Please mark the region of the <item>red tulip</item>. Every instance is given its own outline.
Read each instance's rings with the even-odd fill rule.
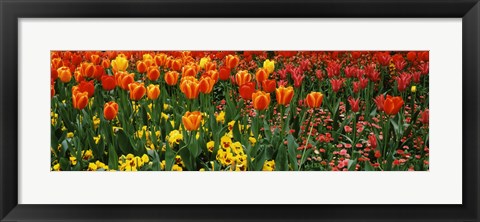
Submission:
[[[386,114],[391,115],[396,115],[399,111],[402,106],[403,106],[404,102],[402,98],[400,97],[393,97],[389,95],[388,94],[386,100],[385,98],[384,106],[384,110]]]
[[[93,80],[91,81],[82,81],[78,86],[78,88],[80,92],[87,92],[89,98],[93,96],[94,94],[95,89],[94,85]]]
[[[249,82],[244,84],[239,88],[240,95],[243,99],[247,100],[251,100],[252,99],[252,95],[255,91],[255,84],[253,82]]]
[[[341,79],[330,79],[330,82],[332,86],[332,90],[335,92],[338,92],[342,86],[343,84],[343,80]]]
[[[429,109],[427,109],[421,113],[421,117],[420,121],[425,125],[428,125],[429,123]]]
[[[101,78],[102,88],[107,91],[109,91],[114,89],[116,85],[115,82],[115,78],[112,76],[107,75],[103,75]]]
[[[231,71],[232,70],[226,67],[221,67],[220,69],[219,78],[224,81],[229,80]]]
[[[354,112],[358,112],[359,110],[360,98],[355,99],[351,97],[349,97],[348,100],[349,103],[352,111]]]
[[[270,93],[274,91],[275,91],[276,87],[276,81],[274,80],[264,80],[262,83],[262,89],[266,92]]]
[[[378,95],[374,100],[375,104],[376,104],[377,108],[378,111],[382,111],[384,110],[385,96],[382,94]]]

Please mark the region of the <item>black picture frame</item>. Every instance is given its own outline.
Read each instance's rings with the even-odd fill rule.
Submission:
[[[0,44],[0,174],[0,221],[190,221],[429,221],[479,221],[479,139],[479,78],[480,50],[479,46],[480,6],[477,0],[301,0],[247,0],[243,1],[233,0],[119,0],[115,1],[73,0],[0,0],[1,29]],[[462,121],[463,177],[463,204],[459,205],[30,205],[18,204],[18,133],[19,129],[18,124],[18,18],[46,18],[67,18],[88,17],[92,18],[149,17],[274,17],[323,17],[422,18],[436,18],[453,17],[462,18],[463,71],[462,76],[462,102],[463,116]]]

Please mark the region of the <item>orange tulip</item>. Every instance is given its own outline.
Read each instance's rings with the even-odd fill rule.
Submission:
[[[269,105],[271,100],[270,98],[270,94],[262,91],[258,91],[254,93],[253,92],[252,97],[253,105],[256,110],[263,110],[267,109]]]
[[[319,92],[312,92],[308,94],[305,100],[306,100],[306,104],[311,108],[317,108],[321,106],[323,99],[323,94]]]
[[[71,81],[72,76],[71,72],[69,68],[65,66],[63,66],[57,69],[58,76],[62,82],[67,83]]]
[[[171,69],[175,71],[179,71],[182,67],[182,59],[173,59],[175,60],[171,60],[170,65],[170,69]]]
[[[159,96],[160,94],[160,90],[159,85],[155,85],[151,84],[147,87],[147,97],[152,100],[156,100]]]
[[[55,69],[57,69],[63,66],[63,62],[61,58],[53,58],[51,61],[51,67]]]
[[[100,56],[96,54],[92,54],[90,57],[91,64],[92,62],[94,65],[98,65],[100,62]]]
[[[147,69],[147,64],[146,66],[145,62],[141,61],[137,61],[136,66],[138,67],[136,67],[138,72],[141,73],[145,73]]]
[[[130,99],[133,100],[137,101],[141,99],[144,96],[146,92],[146,88],[144,87],[144,83],[133,82],[128,85],[130,92]]]
[[[216,62],[212,61],[210,62],[206,62],[204,67],[206,72],[210,71],[211,70],[215,70],[217,69],[217,65]]]
[[[167,59],[167,55],[163,53],[161,53],[157,55],[154,58],[155,64],[160,67],[163,67],[165,64]]]
[[[115,74],[115,77],[117,85],[121,87],[121,88],[125,90],[129,90],[129,86],[128,85],[134,82],[134,74],[132,73],[128,74],[127,72],[119,72]]]
[[[195,77],[199,70],[199,67],[195,65],[187,65],[182,68],[182,77],[190,76],[194,76]]]
[[[156,81],[160,76],[160,72],[157,66],[151,66],[149,67],[148,68],[147,75],[148,79],[152,81]]]
[[[388,94],[386,100],[385,98],[384,107],[384,112],[389,115],[396,115],[399,111],[402,106],[403,106],[404,102],[402,98],[398,96],[397,97],[393,97],[389,95]]]
[[[265,68],[261,68],[256,72],[255,77],[258,83],[262,83],[263,81],[268,79],[269,74],[267,70]]]
[[[235,68],[237,66],[239,62],[239,58],[237,56],[231,55],[227,55],[225,58],[225,66],[230,69]]]
[[[207,76],[208,77],[202,77],[199,82],[199,91],[205,94],[209,94],[213,89],[215,82],[215,80]]]
[[[237,72],[237,74],[235,76],[235,80],[238,86],[240,86],[248,82],[251,82],[252,77],[251,74],[247,73],[249,72],[245,70],[244,70]]]
[[[210,71],[206,71],[202,76],[203,77],[209,77],[211,78],[216,82],[214,83],[218,82],[219,76],[219,75],[218,71],[214,70],[208,70]]]
[[[191,131],[198,130],[198,129],[200,126],[202,120],[202,116],[200,112],[198,111],[190,112],[188,110],[182,118],[182,122],[184,126],[184,127],[187,131]]]
[[[276,94],[276,99],[279,105],[285,105],[289,104],[293,97],[294,93],[294,91],[292,87],[291,86],[286,88],[283,86],[281,86],[275,90]]]
[[[182,78],[180,85],[180,89],[185,95],[188,99],[193,99],[197,98],[200,91],[199,90],[200,87],[199,86],[198,80],[197,80],[193,77],[190,76],[190,77],[191,78],[187,77]]]
[[[118,112],[118,104],[115,102],[112,101],[105,104],[104,105],[104,116],[106,120],[111,120],[115,118],[117,116]]]
[[[110,67],[110,60],[106,59],[103,59],[101,63],[101,66],[106,69]]]
[[[165,74],[165,78],[164,76],[165,81],[168,85],[172,86],[176,85],[178,81],[179,73],[175,71],[170,71],[166,73]]]
[[[87,63],[85,62],[81,64],[80,68],[80,72],[81,72],[83,77],[92,78],[94,77],[95,71],[95,67],[93,63]]]
[[[75,80],[78,82],[81,82],[85,80],[85,79],[80,71],[79,67],[74,73]]]
[[[72,94],[73,107],[76,109],[82,110],[83,109],[87,106],[88,102],[88,92],[80,92],[76,91],[76,92]]]
[[[147,66],[145,67],[149,67],[153,65],[157,65],[156,64],[154,60],[151,56],[150,54],[144,54],[143,57],[143,63]]]
[[[274,90],[275,92],[276,86],[276,81],[274,80],[265,80],[262,82],[262,86],[263,90],[269,93],[273,92]]]
[[[127,67],[128,69],[128,64],[129,62],[127,58],[124,54],[119,54],[116,58],[116,59],[111,61],[112,69],[114,72],[121,71],[126,71]]]

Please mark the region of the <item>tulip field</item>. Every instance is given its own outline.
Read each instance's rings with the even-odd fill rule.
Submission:
[[[51,51],[51,111],[51,171],[429,171],[429,51]]]

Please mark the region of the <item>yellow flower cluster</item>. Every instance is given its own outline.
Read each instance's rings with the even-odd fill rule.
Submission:
[[[51,123],[54,127],[57,123],[58,119],[58,114],[53,112],[51,112]]]
[[[265,171],[273,171],[275,168],[275,161],[273,160],[269,160],[271,161],[265,161],[264,165],[262,170]]]
[[[135,156],[132,154],[127,154],[127,156],[122,155],[122,156],[119,157],[119,170],[122,171],[136,171],[142,168],[144,165],[149,163],[150,161],[149,157],[145,154],[141,156],[143,157]]]
[[[170,146],[172,147],[176,144],[177,145],[183,140],[183,136],[181,132],[178,130],[174,130],[169,133],[169,134],[166,138],[166,140],[168,140]]]
[[[233,142],[229,136],[226,135],[221,138],[220,148],[217,153],[216,158],[222,165],[226,167],[230,166],[230,170],[235,171],[247,171],[247,156],[244,152],[243,145],[239,142]]]
[[[184,163],[180,156],[178,155],[176,155],[174,164],[173,165],[171,171],[183,171]],[[161,170],[165,170],[166,165],[166,161],[164,159],[161,163]]]
[[[95,163],[90,162],[88,166],[88,171],[97,171],[101,169],[106,171],[109,170],[108,165],[105,164],[97,160]]]

